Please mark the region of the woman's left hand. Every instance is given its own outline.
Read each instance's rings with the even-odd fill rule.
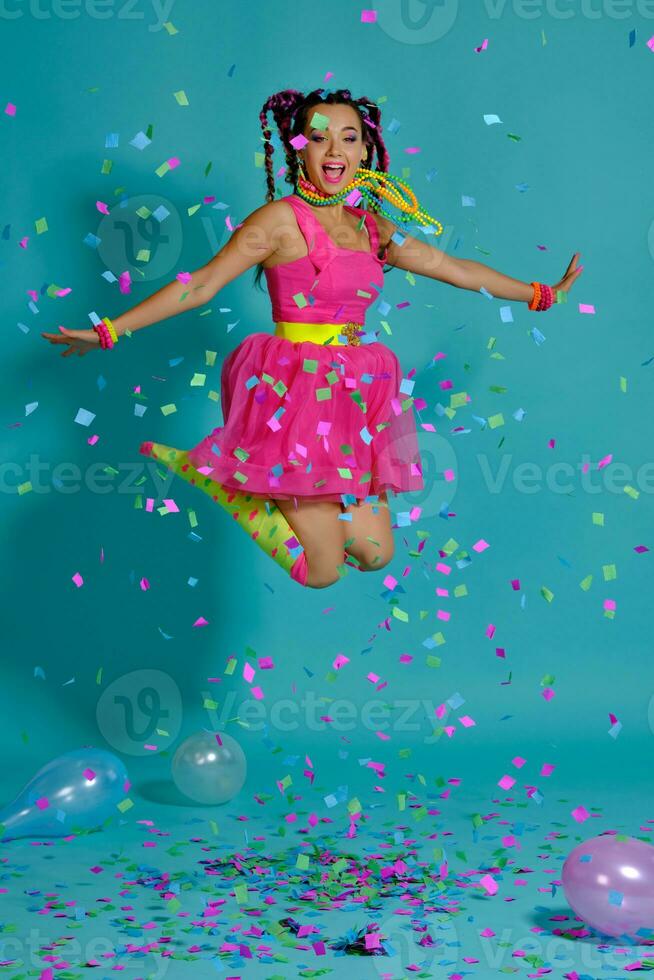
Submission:
[[[562,279],[555,285],[551,287],[555,291],[555,295],[557,291],[563,291],[567,293],[576,280],[583,269],[583,265],[577,267],[577,263],[580,253],[575,253]]]

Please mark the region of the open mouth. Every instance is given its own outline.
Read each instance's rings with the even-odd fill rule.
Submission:
[[[336,165],[329,164],[325,165],[322,165],[322,170],[325,177],[328,182],[338,182],[342,177],[345,171],[345,165]]]

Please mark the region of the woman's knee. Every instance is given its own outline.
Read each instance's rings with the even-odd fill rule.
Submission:
[[[338,573],[333,574],[317,573],[312,573],[311,568],[309,568],[306,585],[309,587],[318,589],[325,588],[334,584],[338,581],[340,577]]]
[[[359,567],[364,571],[376,571],[388,565],[394,556],[394,546],[392,542],[388,545],[377,547],[373,545],[363,548],[360,553],[355,555],[359,561]]]

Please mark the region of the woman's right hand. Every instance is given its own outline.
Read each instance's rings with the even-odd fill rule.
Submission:
[[[62,352],[61,356],[66,357],[76,352],[79,356],[83,356],[94,349],[101,349],[99,336],[96,331],[92,329],[84,330],[72,330],[59,326],[60,334],[46,333],[42,333],[41,336],[50,341],[51,344],[64,344],[68,345],[68,349]]]

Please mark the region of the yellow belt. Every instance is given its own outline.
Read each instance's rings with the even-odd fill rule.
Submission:
[[[355,331],[364,331],[364,327],[360,324],[352,322],[344,324],[320,323],[310,323],[282,321],[275,324],[275,335],[280,336],[293,342],[309,341],[321,345],[327,344],[360,346],[360,340]]]

